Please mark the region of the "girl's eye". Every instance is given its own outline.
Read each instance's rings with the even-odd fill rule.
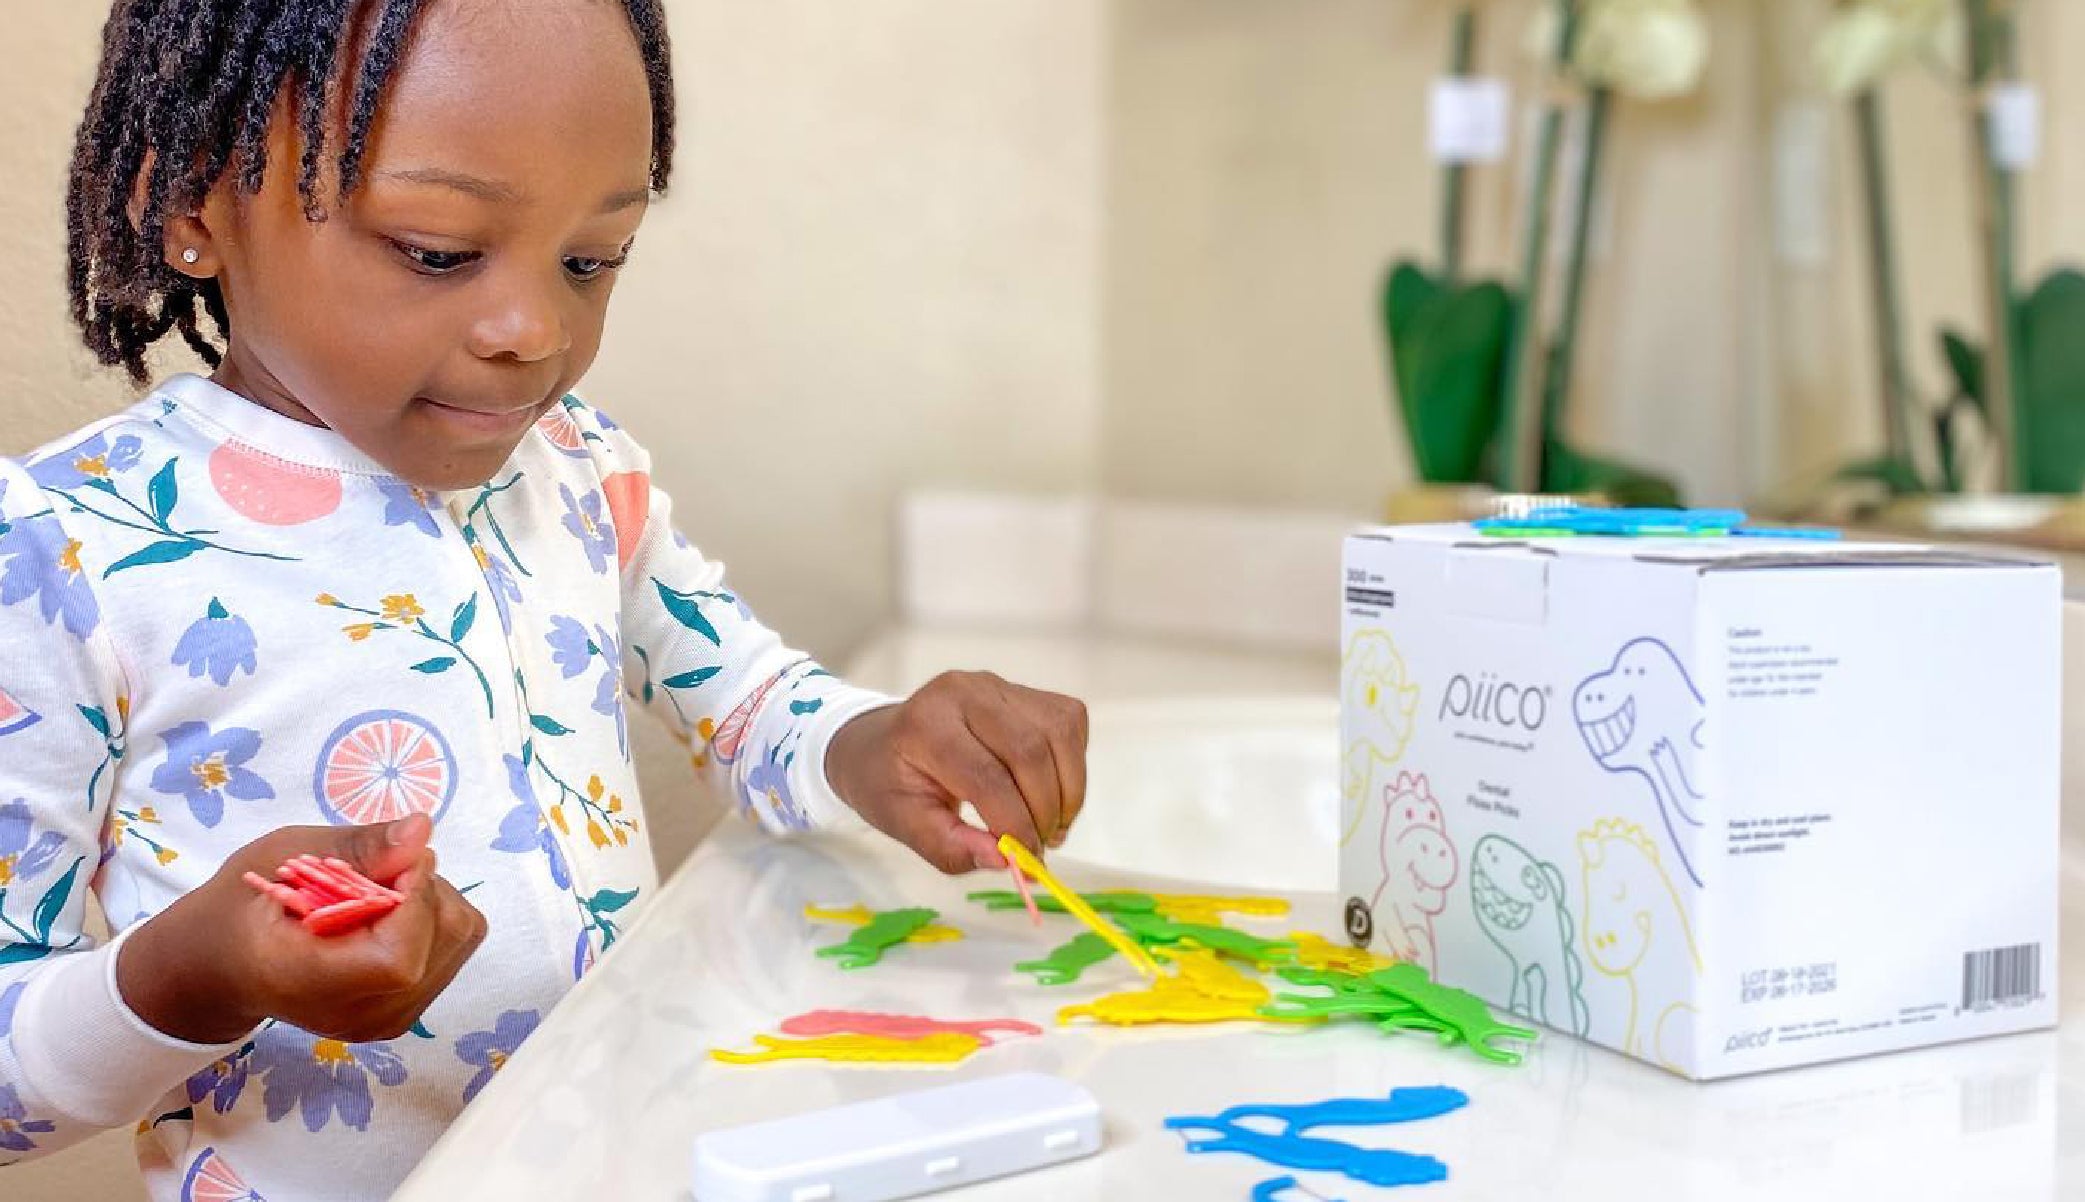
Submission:
[[[476,261],[479,256],[471,252],[456,252],[431,250],[408,243],[393,240],[393,246],[416,270],[424,274],[437,276],[450,274]]]
[[[604,259],[570,255],[564,259],[565,270],[575,279],[582,282],[591,281],[607,273],[620,269],[628,263],[630,251],[627,245],[622,252],[612,259]]]

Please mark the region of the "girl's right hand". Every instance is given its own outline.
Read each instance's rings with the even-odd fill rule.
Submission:
[[[234,853],[207,883],[180,898],[129,936],[117,959],[117,983],[122,999],[141,1019],[168,1036],[202,1044],[229,1043],[269,1018],[327,1037],[354,1043],[402,1036],[452,980],[486,935],[486,919],[436,872],[429,819],[417,815],[386,824],[354,827],[289,827],[272,832]],[[282,862],[305,853],[346,859],[366,876],[406,894],[406,901],[371,925],[328,938],[311,934],[277,902],[259,894],[241,879],[249,871],[271,878]]]

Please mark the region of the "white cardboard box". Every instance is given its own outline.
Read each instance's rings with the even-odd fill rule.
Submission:
[[[1898,547],[1756,541],[1573,539],[1526,543],[1481,538],[1466,526],[1379,529],[1347,540],[1344,611],[1342,882],[1351,934],[1517,1014],[1700,1080],[2054,1025],[2057,957],[2061,579],[2055,568]]]

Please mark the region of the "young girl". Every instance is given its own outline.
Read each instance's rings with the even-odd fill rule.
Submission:
[[[144,383],[148,351],[176,332],[215,372],[170,379],[129,410],[0,470],[0,1164],[52,1152],[103,1128],[138,1123],[141,1162],[158,1199],[383,1197],[618,934],[655,882],[623,712],[632,698],[692,742],[697,767],[766,826],[781,832],[865,820],[948,872],[1000,866],[995,831],[1039,849],[1060,842],[1083,802],[1084,715],[1077,703],[979,675],[949,675],[899,705],[846,685],[781,645],[674,529],[642,448],[603,414],[568,395],[596,355],[610,292],[648,205],[668,180],[675,127],[667,42],[660,0],[117,0],[79,141],[69,201],[72,309],[92,350]],[[241,881],[301,853],[342,856],[409,899],[372,928],[320,939]],[[81,931],[90,890],[119,934],[97,949]],[[973,801],[990,832],[959,819],[959,798]]]

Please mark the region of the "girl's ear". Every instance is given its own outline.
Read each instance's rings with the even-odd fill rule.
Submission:
[[[163,224],[162,261],[177,272],[195,279],[214,278],[221,267],[209,226],[201,210],[184,213],[167,215]],[[147,185],[156,165],[156,152],[148,150],[135,180],[126,211],[133,230],[140,230],[146,205]]]

